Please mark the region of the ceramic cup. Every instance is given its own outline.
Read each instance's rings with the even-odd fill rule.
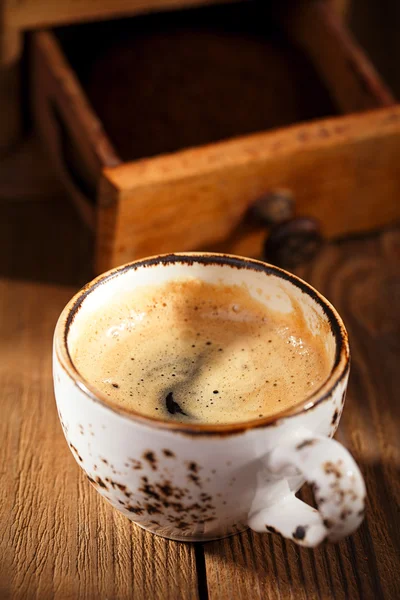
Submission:
[[[57,323],[54,339],[54,386],[60,420],[71,451],[93,486],[114,507],[138,525],[158,535],[181,541],[201,541],[220,538],[250,528],[258,532],[278,533],[304,546],[315,546],[326,538],[335,541],[353,532],[360,524],[364,515],[365,487],[358,467],[346,449],[331,438],[336,431],[343,408],[349,371],[349,349],[346,331],[341,319],[332,305],[308,284],[283,270],[258,261],[238,257],[204,253],[190,253],[158,256],[134,262],[103,274],[81,290],[65,307]],[[69,350],[82,339],[92,313],[122,291],[130,290],[134,301],[136,286],[159,284],[177,279],[194,277],[209,282],[246,285],[250,293],[275,311],[291,312],[294,303],[302,309],[306,325],[312,333],[323,336],[331,364],[329,379],[309,397],[282,413],[248,422],[222,425],[203,425],[168,422],[112,407],[104,396],[82,377],[72,362]],[[318,510],[299,500],[295,495],[306,480],[313,489]]]

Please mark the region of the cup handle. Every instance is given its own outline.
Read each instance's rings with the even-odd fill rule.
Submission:
[[[312,487],[318,510],[301,501],[291,491],[280,497],[266,507],[250,515],[248,523],[251,529],[261,532],[279,533],[303,546],[314,547],[327,537],[331,541],[337,541],[353,532],[362,523],[365,507],[365,484],[359,468],[350,454],[341,444],[332,439],[303,431],[295,437],[281,443],[267,456],[267,466],[268,470],[283,477],[293,476],[294,471],[299,472]]]

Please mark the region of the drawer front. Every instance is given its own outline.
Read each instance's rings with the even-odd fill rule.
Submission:
[[[330,119],[239,139],[149,160],[144,160],[105,170],[99,189],[97,250],[97,272],[134,259],[163,252],[211,249],[260,257],[261,243],[266,231],[242,224],[247,208],[262,194],[280,187],[291,189],[296,200],[296,214],[313,216],[320,221],[324,235],[330,237],[374,229],[400,219],[400,178],[398,174],[398,158],[400,150],[400,105],[366,113]]]

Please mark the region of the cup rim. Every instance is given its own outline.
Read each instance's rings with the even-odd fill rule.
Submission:
[[[171,431],[178,431],[189,434],[208,434],[225,435],[277,424],[280,420],[296,416],[312,409],[331,396],[334,389],[346,378],[350,365],[350,351],[347,332],[341,317],[329,301],[309,284],[290,272],[260,260],[235,255],[209,252],[176,252],[178,253],[161,254],[129,262],[103,273],[89,282],[74,295],[61,312],[56,325],[54,336],[54,353],[61,367],[73,382],[84,394],[88,399],[101,405],[108,410],[138,423]],[[132,409],[127,409],[110,403],[104,394],[83,377],[73,362],[68,349],[68,334],[75,317],[87,296],[101,286],[131,269],[173,264],[177,262],[189,264],[195,262],[205,265],[225,265],[233,268],[253,270],[276,276],[289,282],[311,297],[320,306],[327,317],[336,345],[336,350],[334,364],[327,379],[315,390],[303,400],[290,407],[272,415],[247,421],[223,424],[202,424],[168,421],[155,417],[144,415]]]

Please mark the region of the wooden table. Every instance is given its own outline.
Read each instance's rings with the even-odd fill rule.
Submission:
[[[301,275],[327,295],[339,309],[349,329],[353,356],[352,373],[346,408],[337,436],[353,453],[365,476],[369,495],[366,520],[356,534],[338,545],[323,545],[315,550],[301,549],[277,536],[247,532],[224,540],[198,545],[170,542],[142,531],[104,502],[87,481],[68,448],[59,425],[53,394],[51,371],[51,339],[57,316],[70,296],[90,277],[91,239],[45,169],[29,171],[18,158],[15,164],[7,163],[7,173],[0,167],[0,308],[1,465],[0,508],[0,598],[24,599],[103,599],[132,598],[136,600],[255,599],[400,599],[399,567],[400,551],[400,442],[400,404],[398,400],[400,343],[400,227],[361,238],[343,240],[325,247],[313,263],[301,269]],[[25,190],[33,190],[32,195],[21,193],[21,179],[25,178]],[[302,491],[303,499],[310,501],[310,490]],[[36,193],[38,184],[47,188],[42,195]]]

